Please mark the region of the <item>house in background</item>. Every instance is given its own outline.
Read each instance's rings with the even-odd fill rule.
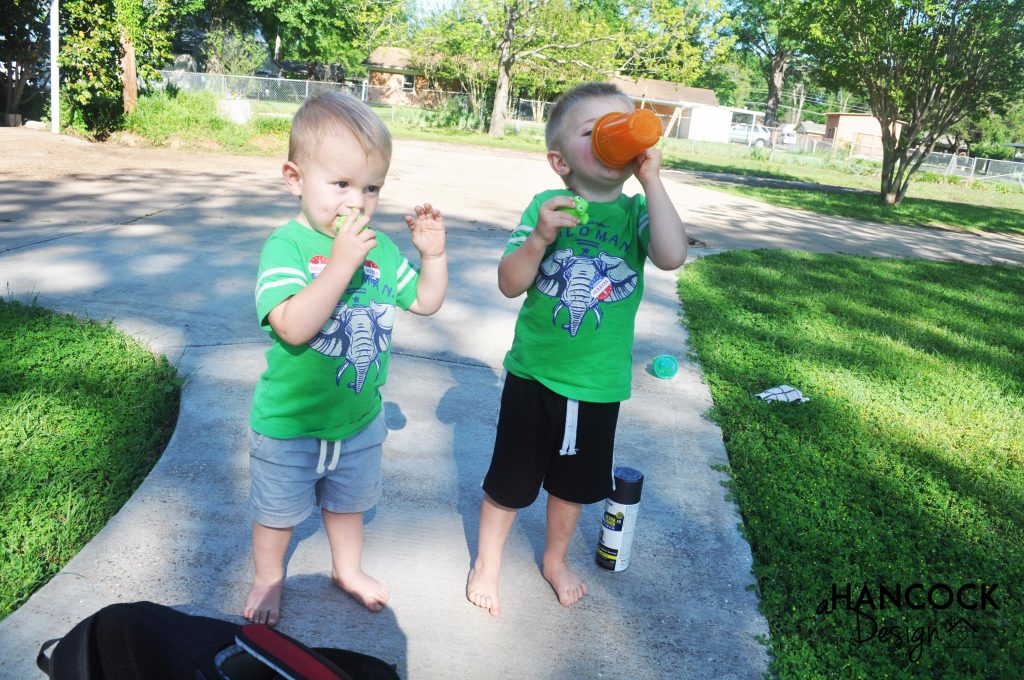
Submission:
[[[825,137],[826,129],[826,125],[812,122],[810,121],[803,121],[797,126],[796,131],[809,137],[821,139]]]
[[[422,97],[428,91],[427,80],[423,70],[412,66],[413,54],[409,49],[382,46],[373,50],[363,63],[367,67],[368,99],[369,104],[420,104],[417,93]]]
[[[652,109],[663,122],[664,135],[704,141],[727,142],[732,121],[732,110],[719,106],[714,90],[688,87],[665,81],[642,79],[634,80],[622,77],[614,77],[611,82],[637,102],[638,107]]]
[[[836,145],[849,146],[853,155],[857,155],[872,158],[882,158],[881,124],[871,113],[826,113],[825,139],[830,140]],[[903,123],[897,121],[895,132],[899,136]]]

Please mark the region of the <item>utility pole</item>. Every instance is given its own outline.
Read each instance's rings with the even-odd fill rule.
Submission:
[[[59,0],[52,0],[50,14],[50,79],[51,117],[51,132],[59,135],[60,127],[59,73],[58,61],[59,45]]]

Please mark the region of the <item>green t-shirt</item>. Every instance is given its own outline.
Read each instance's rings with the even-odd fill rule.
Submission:
[[[648,217],[645,197],[641,194],[631,197],[623,195],[611,203],[589,203],[589,223],[561,231],[555,242],[547,248],[535,280],[518,315],[513,343],[503,362],[506,369],[517,376],[536,380],[556,393],[574,400],[606,403],[625,400],[630,396],[634,321],[643,290],[643,270],[649,242]],[[506,255],[521,246],[536,225],[541,204],[556,195],[573,195],[567,190],[550,190],[537,195],[523,214],[520,225],[511,234],[505,250]]]
[[[311,437],[338,441],[354,434],[371,422],[381,409],[380,387],[386,382],[395,306],[406,309],[415,301],[418,273],[386,234],[376,232],[377,247],[370,251],[361,270],[357,271],[334,311],[320,332],[304,346],[291,346],[281,340],[271,327],[267,316],[274,307],[302,290],[325,268],[334,240],[294,220],[271,233],[262,250],[255,296],[259,322],[274,342],[266,353],[267,367],[256,386],[250,417],[250,427],[262,435],[280,439]]]

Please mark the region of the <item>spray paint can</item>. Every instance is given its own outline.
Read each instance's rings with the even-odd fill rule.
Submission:
[[[595,558],[597,565],[607,570],[616,572],[625,570],[629,564],[633,539],[644,478],[642,472],[630,467],[615,467],[614,472],[614,491],[606,501],[602,519],[600,535]]]

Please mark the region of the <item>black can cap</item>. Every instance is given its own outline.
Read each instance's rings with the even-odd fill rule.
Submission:
[[[614,470],[614,477],[615,487],[611,497],[612,501],[626,505],[630,505],[638,503],[641,497],[644,478],[643,474],[634,468],[630,467],[616,467]]]

